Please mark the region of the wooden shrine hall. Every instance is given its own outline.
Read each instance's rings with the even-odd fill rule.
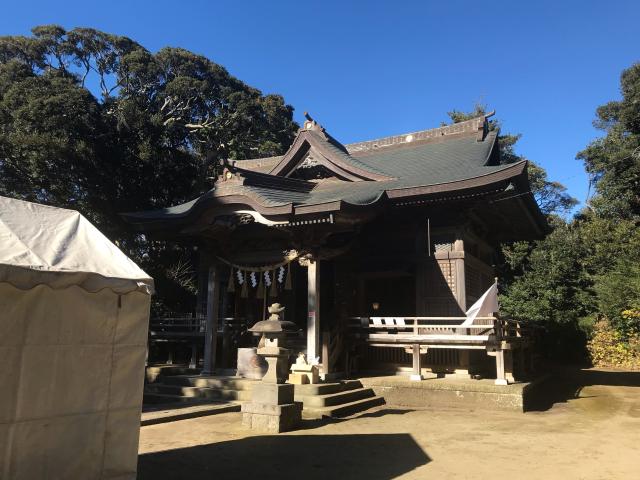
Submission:
[[[234,347],[254,346],[256,339],[240,332],[230,344],[220,339],[221,324],[234,323],[244,330],[265,317],[266,305],[277,302],[285,306],[284,317],[300,326],[302,336],[293,348],[318,361],[326,377],[368,372],[411,373],[419,377],[423,371],[494,375],[500,383],[512,378],[515,365],[526,366],[529,344],[526,330],[519,323],[492,317],[478,317],[471,326],[461,327],[466,311],[494,282],[493,256],[500,242],[540,238],[548,227],[529,188],[526,161],[503,164],[496,131],[489,131],[486,115],[448,126],[344,145],[309,116],[287,152],[281,156],[224,163],[212,189],[190,202],[161,210],[123,214],[136,230],[154,238],[171,240],[196,248],[200,258],[197,318],[203,317],[204,374],[211,374],[219,367],[234,367]]]

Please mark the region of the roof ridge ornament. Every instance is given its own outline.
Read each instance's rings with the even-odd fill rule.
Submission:
[[[228,181],[239,177],[236,166],[236,161],[223,158],[218,161],[217,176],[217,181]]]
[[[312,118],[307,111],[304,111],[304,116],[306,120],[304,123],[303,128],[305,130],[317,130],[323,133],[325,133],[325,129]]]
[[[440,127],[417,131],[404,133],[380,138],[347,144],[345,146],[349,154],[374,151],[383,148],[421,141],[438,139],[452,135],[467,134],[471,134],[475,133],[477,141],[484,141],[489,132],[489,127],[487,119],[495,114],[495,110],[488,113],[483,114],[461,122],[444,125]]]
[[[475,118],[478,120],[478,125],[477,129],[478,131],[476,139],[478,142],[482,142],[485,138],[489,131],[489,123],[487,119],[496,114],[494,109],[491,112],[483,114],[483,115]],[[479,120],[482,119],[482,121]]]

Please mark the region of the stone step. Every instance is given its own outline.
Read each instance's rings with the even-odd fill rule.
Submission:
[[[359,380],[345,380],[338,382],[333,382],[314,384],[295,385],[295,391],[297,396],[319,395],[323,395],[361,388],[363,387]]]
[[[295,393],[296,397],[301,396],[323,395],[327,394],[336,393],[343,391],[343,386],[339,383],[323,383],[319,384],[295,384]]]
[[[251,390],[240,390],[220,388],[197,387],[174,385],[159,384],[146,385],[145,392],[181,396],[188,398],[195,398],[212,400],[245,401],[251,399]]]
[[[184,365],[158,365],[154,366],[148,366],[146,370],[160,373],[165,376],[176,375],[198,375],[202,371],[198,368],[190,368]]]
[[[154,383],[170,376],[177,375],[197,375],[200,373],[200,369],[189,368],[188,366],[182,365],[154,365],[146,367],[145,374],[147,383]]]
[[[211,377],[203,376],[181,375],[176,375],[174,376],[170,376],[161,379],[161,383],[169,385],[189,386],[207,388],[217,388],[239,390],[251,390],[253,384],[256,380],[247,379],[239,377]]]
[[[386,404],[383,398],[374,396],[339,405],[322,407],[304,407],[303,412],[303,418],[308,419],[317,419],[325,417],[344,417],[356,414],[377,406]]]
[[[164,405],[162,404],[170,405],[172,404],[199,405],[207,402],[206,401],[198,398],[181,396],[181,395],[166,394],[150,392],[145,391],[143,395],[143,405]]]
[[[371,388],[361,388],[359,389],[354,389],[321,395],[298,395],[296,391],[295,400],[303,402],[304,408],[319,408],[331,406],[335,406],[350,403],[359,400],[367,398],[375,397],[375,394]]]
[[[141,426],[153,425],[181,420],[213,415],[221,413],[234,412],[240,411],[241,407],[240,403],[236,402],[211,402],[204,404],[198,404],[192,405],[188,403],[178,406],[165,404],[165,409],[162,405],[154,407],[142,412],[141,419]]]

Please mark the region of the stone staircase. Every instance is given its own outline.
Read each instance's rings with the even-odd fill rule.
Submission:
[[[144,390],[144,404],[148,409],[155,406],[179,403],[186,406],[214,403],[240,404],[251,399],[251,389],[256,380],[247,379],[233,376],[200,376],[190,369],[173,366],[171,367],[149,367],[155,369],[147,373],[147,383]],[[384,404],[384,399],[375,395],[371,388],[366,388],[357,380],[344,380],[328,383],[305,385],[295,385],[295,401],[303,402],[303,418],[314,419],[325,417],[345,417]]]
[[[295,385],[295,401],[303,402],[303,418],[314,419],[325,417],[343,417],[355,414],[385,403],[383,398],[376,396],[371,388],[364,388],[359,380],[345,380],[337,382],[317,384]]]
[[[174,375],[160,375],[155,382],[145,385],[143,404],[161,404],[179,402],[192,404],[214,402],[239,402],[251,400],[251,385],[256,381],[232,376],[223,377],[219,376],[213,377],[206,377],[189,374],[178,374]]]

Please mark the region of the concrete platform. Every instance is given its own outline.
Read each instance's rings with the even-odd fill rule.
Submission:
[[[420,381],[411,381],[408,376],[380,376],[364,377],[359,379],[363,387],[372,389],[376,395],[383,397],[388,405],[425,408],[429,407],[520,411],[526,411],[529,400],[536,385],[540,384],[543,378],[529,382],[520,382],[504,386],[495,385],[493,379],[485,379],[477,380],[452,376],[438,379],[435,375]]]
[[[213,404],[241,404],[251,400],[253,388],[261,383],[256,380],[226,375],[204,376],[195,374],[185,366],[156,366],[148,368],[143,401],[145,408],[156,410],[166,405],[178,408],[200,407],[202,412],[207,411],[202,405]],[[288,385],[295,390],[295,396],[290,400],[304,404],[303,417],[309,419],[317,419],[325,417],[344,417],[384,404],[384,400],[368,388],[364,388],[358,380],[341,380],[341,381],[316,384]]]

